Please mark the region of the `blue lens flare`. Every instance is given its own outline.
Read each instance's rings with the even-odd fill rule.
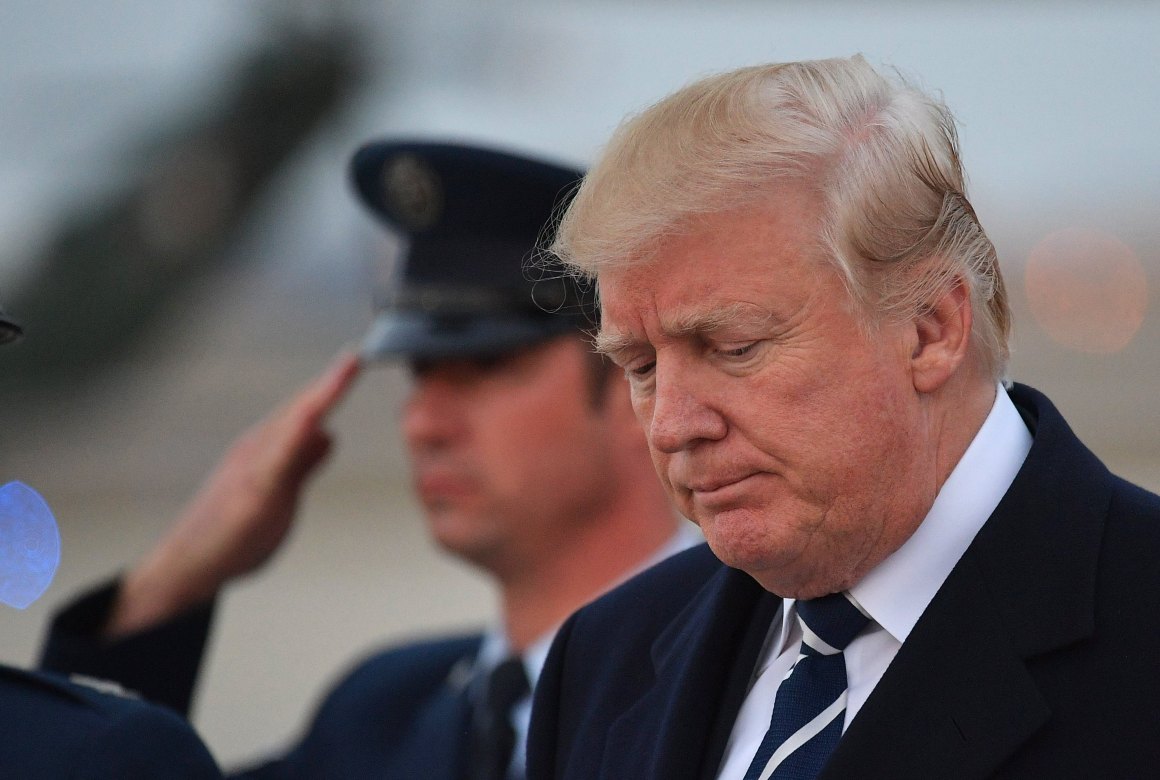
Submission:
[[[46,502],[35,490],[20,482],[14,481],[0,487],[0,602],[23,610],[37,600],[50,586],[60,561],[60,537],[56,521]]]

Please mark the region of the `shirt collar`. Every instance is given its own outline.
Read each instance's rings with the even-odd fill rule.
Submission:
[[[1032,436],[1005,390],[999,386],[991,411],[964,454],[943,485],[926,517],[909,539],[850,590],[853,600],[900,643],[904,641],[936,593],[1013,482],[1032,445]]]

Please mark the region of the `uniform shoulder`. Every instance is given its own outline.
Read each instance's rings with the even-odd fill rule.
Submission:
[[[0,694],[6,701],[18,701],[28,706],[80,712],[90,711],[96,714],[115,713],[134,705],[129,702],[139,702],[140,697],[115,682],[82,676],[67,677],[50,672],[26,670],[0,665]]]
[[[465,684],[482,640],[481,633],[419,640],[398,645],[374,653],[358,662],[339,678],[326,697],[320,710],[320,716],[332,718],[334,712],[379,711],[388,706],[398,711],[406,710],[409,703],[423,700],[449,682],[453,684],[458,671]]]
[[[0,672],[0,727],[6,736],[0,743],[0,765],[18,770],[14,776],[39,777],[72,776],[102,778],[218,778],[221,774],[211,756],[190,725],[176,713],[105,686],[78,683],[52,674],[1,667]]]
[[[382,750],[395,740],[406,740],[421,712],[427,711],[433,703],[451,700],[466,686],[482,636],[474,634],[410,642],[377,652],[357,663],[339,679],[322,700],[297,751],[301,760],[310,761],[318,757],[357,753],[369,746]]]
[[[415,678],[448,669],[464,658],[473,658],[482,641],[482,634],[474,633],[454,636],[421,639],[396,645],[377,651],[357,662],[344,676],[344,680],[356,679],[369,677],[380,680],[393,677]]]

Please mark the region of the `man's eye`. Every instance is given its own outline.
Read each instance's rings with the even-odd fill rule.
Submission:
[[[758,342],[757,341],[738,347],[727,349],[722,349],[718,350],[719,353],[727,357],[742,357],[746,355],[750,352],[757,346]]]
[[[655,361],[649,361],[649,362],[629,367],[626,370],[630,377],[646,377],[652,372],[655,366]]]

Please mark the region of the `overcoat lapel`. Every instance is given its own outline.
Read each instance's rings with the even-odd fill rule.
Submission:
[[[954,587],[940,594],[940,609],[921,619],[869,699],[851,723],[821,777],[826,779],[867,777],[964,779],[985,777],[1048,718],[1049,712],[1024,664],[989,611],[980,607],[988,596],[961,577]]]
[[[1015,482],[921,617],[888,670],[844,736],[821,778],[881,777],[970,779],[988,777],[1052,716],[1034,682],[1035,656],[1088,638],[1094,630],[1094,590],[1100,542],[1111,493],[1107,470],[1079,443],[1050,403],[1034,391],[1019,387],[1012,395],[1036,435],[1033,447]]]
[[[1111,494],[1110,477],[1100,462],[1077,440],[1047,398],[1019,385],[1011,394],[1036,438],[1026,462],[1002,501],[942,586],[848,730],[820,779],[876,777],[969,780],[989,777],[1051,718],[1051,710],[1035,684],[1036,656],[1089,638],[1094,630],[1095,581],[1102,534]],[[736,715],[721,711],[722,693],[751,671],[756,658],[736,655],[764,592],[748,575],[722,567],[654,644],[654,685],[609,728],[602,778],[692,780],[713,757],[706,754],[716,719]]]
[[[736,686],[733,677],[750,675],[760,643],[747,642],[755,615],[772,616],[766,592],[748,574],[722,567],[653,645],[654,685],[610,727],[602,774],[602,778],[686,780],[698,780],[704,763],[713,759],[706,755],[725,691]]]

